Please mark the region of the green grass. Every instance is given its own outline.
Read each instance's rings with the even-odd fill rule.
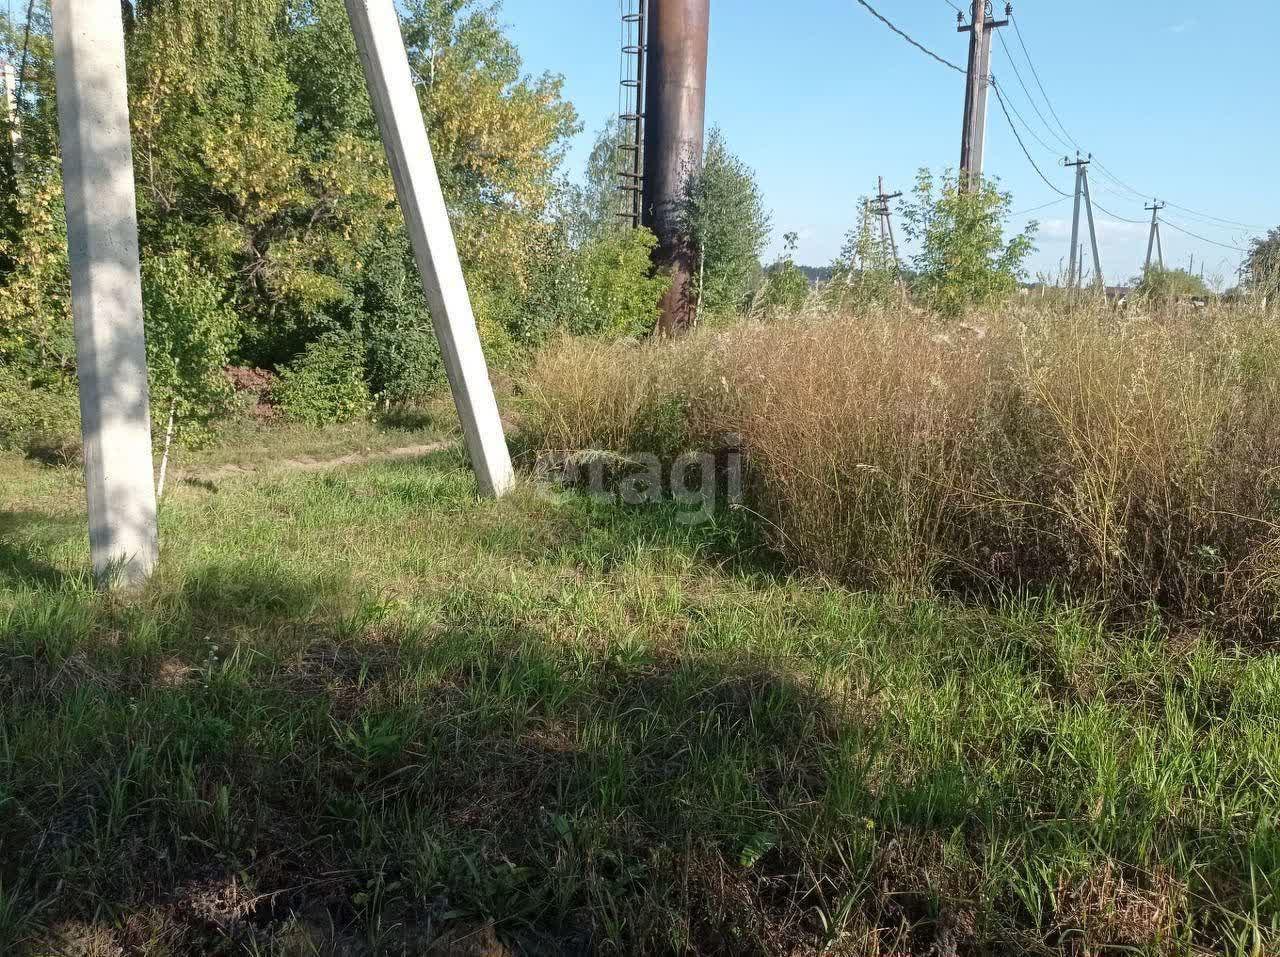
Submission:
[[[477,953],[433,940],[491,925],[514,953],[1047,953],[1274,953],[1280,885],[1280,664],[1194,636],[1108,632],[1081,612],[1039,601],[988,611],[862,594],[774,570],[733,518],[690,529],[661,507],[628,509],[521,489],[502,503],[480,502],[460,457],[450,451],[419,461],[176,488],[162,510],[163,566],[151,586],[127,601],[90,590],[78,476],[4,458],[0,466],[0,953],[116,954]]]

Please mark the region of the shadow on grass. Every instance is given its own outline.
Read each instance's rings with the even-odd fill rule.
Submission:
[[[175,584],[159,580],[139,604],[63,608],[66,641],[50,611],[37,629],[13,628],[4,666],[3,730],[12,774],[1,793],[0,941],[58,943],[91,932],[119,947],[140,950],[160,939],[185,952],[278,945],[292,935],[312,939],[318,953],[427,953],[424,943],[456,927],[492,920],[523,953],[592,953],[609,940],[629,952],[679,948],[701,953],[768,953],[767,942],[814,937],[803,916],[823,895],[796,882],[787,815],[816,804],[825,788],[825,763],[846,721],[820,693],[776,670],[606,648],[588,650],[510,622],[453,618],[425,630],[370,601],[342,597],[344,581],[297,576],[267,561],[251,561],[192,568]]]
[[[983,787],[989,769],[982,754],[928,760],[923,748],[909,769],[883,760],[905,729],[900,717],[869,699],[839,695],[751,650],[671,651],[593,636],[577,641],[515,620],[485,593],[464,593],[423,618],[354,591],[342,577],[307,574],[262,558],[212,563],[160,579],[134,607],[102,603],[45,612],[39,629],[12,629],[0,705],[9,777],[0,793],[0,943],[40,941],[62,947],[88,933],[130,953],[163,943],[173,952],[426,953],[439,935],[495,924],[516,952],[534,954],[640,953],[761,954],[818,950],[845,931],[876,934],[905,953],[966,952],[1004,943],[1010,926],[1035,937],[1040,919],[981,869],[1002,831],[1036,867],[1036,843],[1092,834],[1087,822],[1061,821],[1038,837],[1020,831],[1025,796]],[[605,549],[637,540],[682,540],[648,513],[617,516]],[[57,643],[58,615],[90,621],[88,637]]]
[[[87,531],[82,520],[57,517],[37,510],[9,510],[0,513],[0,582],[24,582],[45,586],[59,586],[68,577],[43,557],[51,547],[62,543],[78,535],[83,535],[87,543]]]

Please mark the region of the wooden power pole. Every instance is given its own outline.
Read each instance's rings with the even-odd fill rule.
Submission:
[[[990,68],[993,31],[1008,25],[1009,19],[996,20],[990,11],[990,0],[972,0],[972,21],[966,25],[961,14],[956,14],[959,22],[958,32],[970,34],[965,106],[961,148],[960,183],[964,190],[980,186],[983,168],[988,92],[990,84]],[[1013,12],[1010,3],[1006,8],[1006,17]]]

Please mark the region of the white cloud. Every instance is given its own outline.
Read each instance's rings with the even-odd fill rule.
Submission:
[[[1193,18],[1189,18],[1178,23],[1171,25],[1167,28],[1168,32],[1179,34],[1186,32],[1198,25],[1198,21]]]

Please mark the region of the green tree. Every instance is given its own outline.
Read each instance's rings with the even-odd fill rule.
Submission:
[[[313,342],[336,335],[367,350],[361,366],[371,388],[388,397],[405,398],[439,379],[439,358],[342,0],[138,0],[126,6],[126,40],[143,260],[177,262],[218,284],[235,317],[232,360],[273,367],[287,366]],[[500,27],[494,9],[476,0],[417,0],[401,7],[409,54],[485,343],[502,354],[514,331],[503,326],[528,295],[533,252],[554,228],[547,215],[566,136],[577,127],[573,109],[561,96],[558,77],[523,77],[519,55]],[[0,358],[72,377],[68,292],[47,0],[37,0],[30,29],[0,19],[0,49],[11,61],[24,61],[22,174],[7,194],[12,214],[0,223]]]
[[[224,287],[215,277],[203,272],[182,252],[149,258],[143,265],[143,292],[151,407],[156,426],[163,431],[171,414],[176,434],[184,437],[189,444],[208,436],[208,424],[224,412],[233,392],[224,371],[235,345],[236,319],[224,298]]]
[[[700,256],[701,264],[699,288],[702,307],[713,312],[725,312],[740,309],[746,304],[761,275],[760,258],[769,235],[771,219],[754,172],[728,149],[724,136],[718,129],[712,129],[707,141],[703,169],[689,180],[681,210],[681,224]]]
[[[1202,278],[1183,269],[1165,269],[1153,265],[1144,275],[1131,280],[1135,296],[1156,301],[1172,301],[1181,299],[1206,298],[1212,296],[1212,292]]]
[[[1280,227],[1269,231],[1266,237],[1254,239],[1243,271],[1245,284],[1256,294],[1273,298],[1280,296]]]
[[[901,300],[899,268],[892,247],[887,238],[882,239],[873,228],[870,201],[866,196],[860,201],[861,217],[858,225],[847,233],[840,255],[832,267],[833,277],[826,294],[842,305],[858,307],[883,306]]]
[[[797,310],[803,306],[810,292],[810,283],[807,275],[794,261],[794,255],[798,246],[798,233],[789,232],[784,235],[784,248],[782,254],[766,271],[764,284],[757,301],[766,309],[785,312]]]
[[[953,173],[946,173],[939,182],[926,168],[918,173],[913,196],[904,208],[905,234],[919,248],[912,262],[917,273],[916,288],[923,299],[944,315],[957,316],[968,310],[1000,302],[1016,291],[1028,255],[1034,251],[1035,223],[1006,241],[1003,226],[1008,217],[1012,195],[999,191],[994,182],[986,179],[977,189],[961,190]]]
[[[623,140],[622,126],[615,120],[601,130],[597,136],[581,182],[565,186],[560,199],[560,214],[568,225],[570,241],[578,247],[602,236],[621,232],[626,225],[620,214],[622,205],[618,188],[619,181],[620,146]]]

